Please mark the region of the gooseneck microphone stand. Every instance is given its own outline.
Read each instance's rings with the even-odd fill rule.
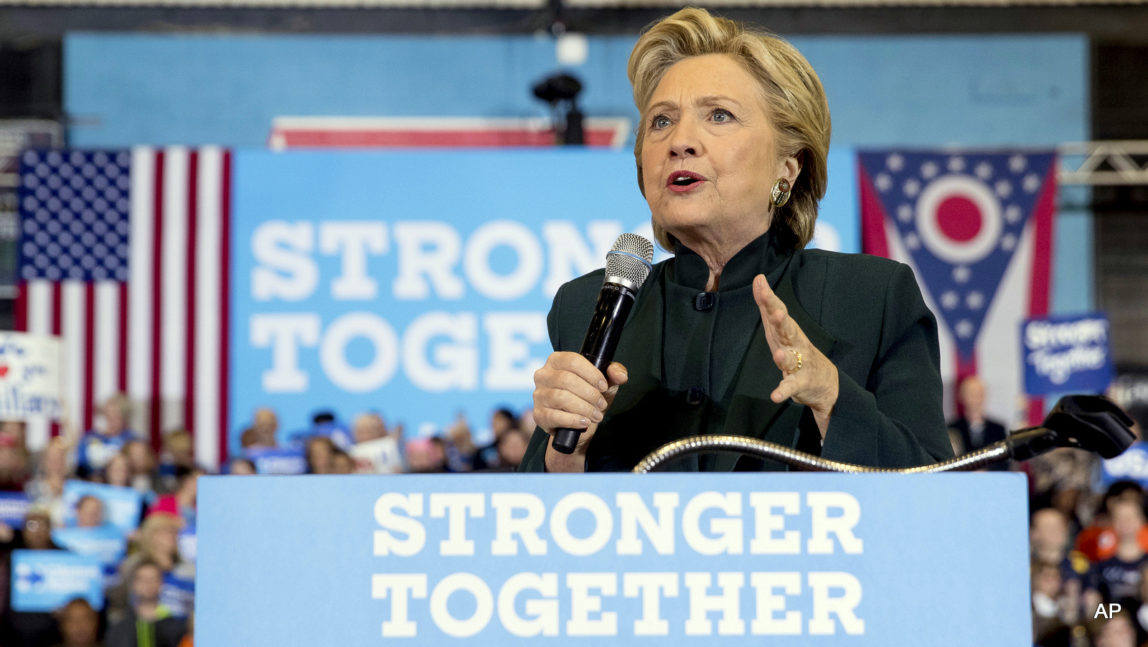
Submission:
[[[650,453],[632,471],[636,473],[654,472],[669,461],[690,455],[712,452],[732,452],[780,462],[803,471],[855,473],[929,473],[956,471],[972,471],[1006,459],[1024,461],[1059,447],[1075,448],[1095,452],[1106,458],[1113,458],[1121,453],[1137,439],[1131,428],[1133,421],[1123,410],[1106,398],[1099,396],[1064,396],[1051,411],[1040,426],[1017,430],[1003,440],[979,450],[939,463],[907,468],[875,468],[825,459],[784,446],[750,437],[722,435],[706,435],[687,438],[668,443]]]

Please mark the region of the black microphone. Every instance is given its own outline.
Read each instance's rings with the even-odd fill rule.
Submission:
[[[604,374],[615,353],[622,329],[636,297],[636,293],[646,279],[652,267],[653,244],[642,236],[624,232],[615,242],[607,256],[604,282],[586,335],[580,353]],[[554,433],[552,445],[556,451],[566,454],[572,454],[584,429],[559,428]]]

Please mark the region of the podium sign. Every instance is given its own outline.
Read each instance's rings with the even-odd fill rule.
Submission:
[[[1016,645],[1030,643],[1027,508],[1024,478],[1015,474],[862,475],[748,474],[462,475],[207,477],[200,480],[197,639],[217,647],[259,644],[310,645],[628,644],[654,636],[660,645],[736,645],[765,640],[777,645],[831,644],[838,645]]]

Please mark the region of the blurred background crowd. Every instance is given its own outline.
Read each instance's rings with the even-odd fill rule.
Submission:
[[[0,494],[26,497],[27,505],[21,519],[0,523],[0,646],[133,647],[191,646],[194,626],[194,581],[197,478],[210,472],[195,463],[191,435],[185,430],[171,430],[157,452],[124,422],[130,418],[129,400],[120,393],[103,404],[100,428],[87,431],[74,442],[61,435],[52,440],[44,451],[34,455],[25,450],[24,423],[5,421],[0,428]],[[283,433],[275,410],[257,409],[242,436],[242,449],[220,473],[235,476],[265,474],[381,474],[515,471],[535,426],[529,410],[516,411],[505,407],[493,411],[488,424],[476,432],[462,416],[441,433],[406,439],[402,423],[388,425],[380,412],[364,412],[346,424],[327,411],[317,411],[303,431]],[[89,552],[108,556],[103,539],[110,535],[125,540],[125,551],[113,551],[105,567],[104,607],[95,609],[85,598],[76,598],[54,613],[15,611],[9,604],[13,581],[20,576],[12,570],[12,551],[20,549]],[[109,509],[130,492],[138,495],[138,514],[127,526],[113,523]],[[92,494],[69,495],[69,490],[81,482],[103,485]]]
[[[183,429],[168,432],[158,452],[123,422],[130,418],[129,400],[121,394],[104,402],[99,426],[72,441],[58,436],[37,456],[24,450],[23,423],[6,421],[0,429],[0,485],[6,494],[23,494],[29,503],[20,523],[0,523],[0,645],[91,647],[190,645],[193,639],[196,500],[198,476],[211,473],[195,462],[190,435]],[[1080,450],[1060,449],[1023,464],[999,464],[996,469],[1024,472],[1029,482],[1033,642],[1043,647],[1118,647],[1148,643],[1148,529],[1144,486],[1135,480],[1113,479],[1100,458]],[[329,411],[318,410],[301,431],[285,432],[275,410],[256,409],[242,435],[242,448],[220,472],[234,477],[267,474],[375,474],[509,472],[517,468],[535,426],[529,409],[497,408],[477,431],[462,416],[441,432],[407,439],[401,423],[388,424],[381,412],[363,412],[346,424]],[[12,550],[91,550],[73,537],[87,533],[93,536],[122,533],[127,548],[106,565],[104,608],[97,608],[78,597],[54,613],[14,611],[8,603],[12,584]],[[950,422],[950,439],[958,455],[1004,439],[1008,425],[985,416],[985,385],[973,376],[959,386],[962,416]],[[116,504],[99,493],[136,492],[142,504],[128,528],[114,527],[107,511]],[[97,494],[67,495],[77,481],[102,485]],[[1110,618],[1097,612],[1119,603],[1123,611]]]

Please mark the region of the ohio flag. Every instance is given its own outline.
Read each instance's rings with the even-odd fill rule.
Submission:
[[[967,375],[978,374],[986,384],[988,415],[1010,427],[1041,417],[1042,402],[1021,400],[1023,373],[1019,328],[1024,319],[1049,313],[1053,216],[1055,192],[1055,155],[1051,152],[948,151],[865,151],[859,153],[863,251],[908,263],[914,270],[925,297],[939,322],[942,375],[947,386],[944,405],[948,416],[955,416],[955,386]]]

